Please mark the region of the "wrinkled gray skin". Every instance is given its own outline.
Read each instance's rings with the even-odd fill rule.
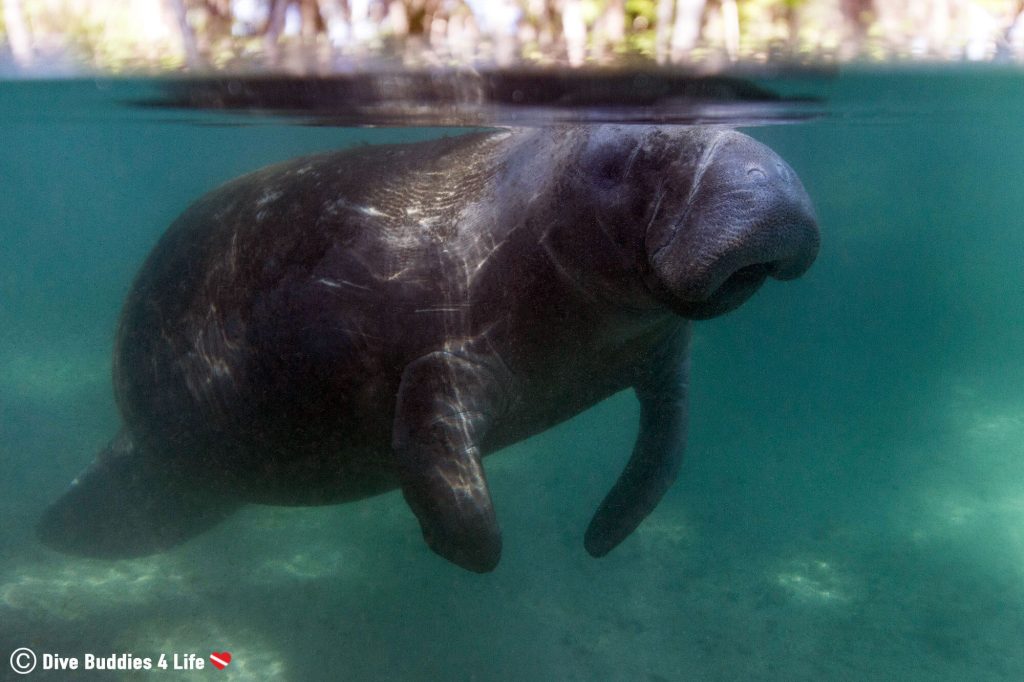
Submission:
[[[718,128],[593,127],[489,132],[410,145],[376,146],[294,160],[241,177],[200,199],[173,224],[142,267],[124,308],[117,335],[114,381],[124,429],[44,516],[38,531],[48,545],[72,553],[104,557],[134,556],[162,550],[205,530],[244,503],[327,504],[359,499],[400,486],[432,550],[470,571],[490,571],[499,562],[501,540],[481,458],[567,419],[630,386],[641,403],[640,433],[630,461],[586,529],[585,548],[596,557],[611,551],[651,512],[677,475],[685,443],[689,322],[730,312],[769,278],[794,279],[811,265],[820,243],[811,202],[793,171],[774,152],[742,134]],[[566,453],[573,468],[584,453]]]

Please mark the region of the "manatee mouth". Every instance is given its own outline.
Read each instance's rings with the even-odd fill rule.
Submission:
[[[687,318],[698,320],[713,318],[738,308],[756,292],[777,267],[777,263],[756,263],[738,269],[728,277],[702,301],[677,304],[683,309],[675,311]]]
[[[819,246],[817,220],[809,197],[793,171],[773,151],[738,133],[723,134],[700,163],[686,202],[666,220],[648,229],[645,246],[652,273],[648,285],[677,315],[696,320],[712,318],[738,308],[757,291],[767,278],[790,280],[802,275],[814,262]]]

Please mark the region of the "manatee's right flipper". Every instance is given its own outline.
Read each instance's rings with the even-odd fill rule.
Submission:
[[[52,548],[66,553],[97,558],[128,558],[160,552],[203,532],[225,518],[239,506],[237,502],[226,502],[190,481],[167,465],[143,456],[134,446],[130,435],[123,430],[73,483],[63,496],[47,509],[37,527],[37,534],[42,542]]]
[[[584,546],[592,556],[603,557],[625,539],[653,510],[675,479],[683,458],[687,428],[689,327],[685,326],[649,360],[634,388],[641,407],[640,429],[632,455],[625,469],[594,515],[585,534]]]
[[[500,557],[501,537],[482,464],[480,445],[486,433],[501,411],[503,391],[494,371],[485,360],[467,353],[435,352],[415,360],[404,371],[398,396],[393,434],[393,449],[404,496],[419,520],[425,540],[436,553],[462,567],[475,572],[485,572],[495,569]]]

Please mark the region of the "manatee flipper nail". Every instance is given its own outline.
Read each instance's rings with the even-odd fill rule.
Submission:
[[[122,431],[81,475],[72,484],[65,494],[46,510],[37,527],[37,534],[43,543],[61,551],[97,558],[125,558],[141,556],[165,550],[208,529],[228,516],[240,506],[237,501],[225,501],[179,473],[167,461],[155,461],[140,452],[127,432]]]
[[[602,502],[587,528],[584,542],[586,550],[594,557],[604,556],[629,536],[652,511],[675,480],[684,454],[687,425],[689,328],[680,331],[653,359],[644,370],[635,387],[641,410],[639,434],[630,460],[614,486]]]
[[[404,371],[399,391],[393,435],[393,447],[403,494],[420,522],[424,537],[433,551],[460,566],[476,572],[489,572],[497,566],[501,551],[501,536],[481,461],[481,442],[496,415],[500,392],[492,373],[484,364],[468,357],[446,352],[434,352],[413,362]]]

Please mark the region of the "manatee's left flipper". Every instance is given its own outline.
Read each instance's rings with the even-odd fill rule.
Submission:
[[[641,409],[639,434],[631,457],[625,469],[594,515],[585,534],[584,546],[592,556],[599,557],[606,555],[631,533],[651,512],[675,480],[684,454],[687,424],[689,357],[689,328],[685,326],[651,359],[634,387]]]
[[[240,504],[197,486],[195,481],[177,471],[167,462],[153,460],[139,452],[128,433],[122,431],[58,500],[47,509],[37,527],[37,535],[44,544],[59,551],[82,556],[111,559],[135,557],[159,552],[178,544],[218,523],[238,508]]]
[[[438,554],[462,567],[475,572],[485,572],[495,569],[500,557],[501,537],[482,465],[480,445],[487,431],[501,412],[504,392],[495,372],[486,360],[467,353],[435,352],[418,359],[405,369],[399,390],[393,434],[393,448],[404,496],[419,520],[427,543]]]

